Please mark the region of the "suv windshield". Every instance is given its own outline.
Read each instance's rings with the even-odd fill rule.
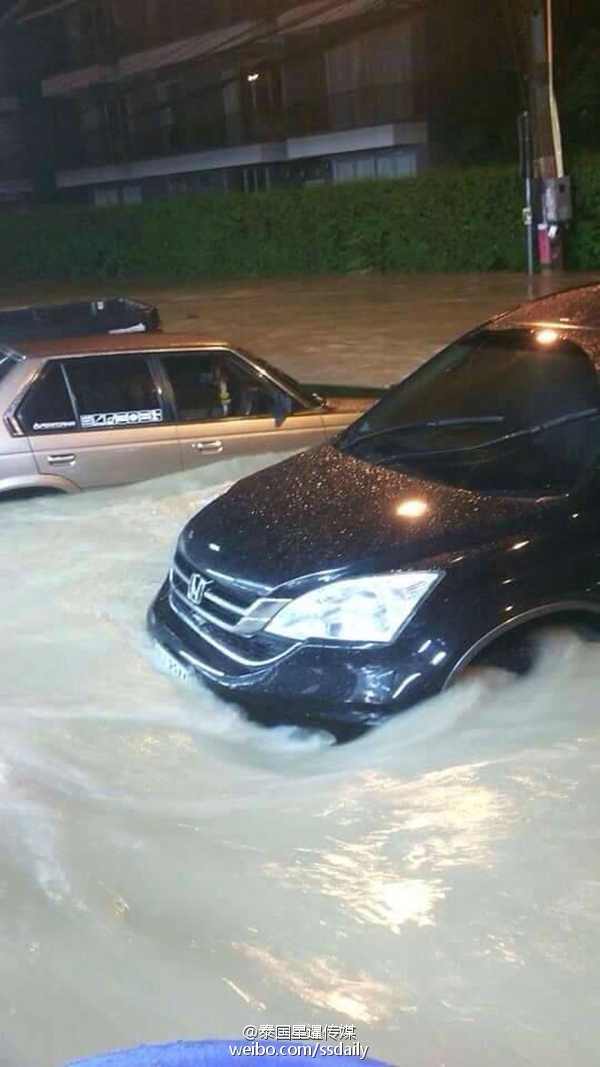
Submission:
[[[511,330],[482,330],[450,346],[416,371],[338,438],[337,447],[359,458],[476,491],[541,495],[567,491],[581,480],[597,452],[600,441],[600,398],[595,367],[583,349],[550,330],[515,329]]]

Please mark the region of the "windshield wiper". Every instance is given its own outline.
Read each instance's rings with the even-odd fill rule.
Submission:
[[[377,461],[380,466],[398,459],[424,457],[439,455],[456,454],[475,451],[480,451],[489,447],[526,437],[531,437],[555,428],[564,425],[600,415],[600,408],[590,408],[567,414],[527,428],[492,438],[474,445],[453,447],[447,447],[436,449],[403,451]]]
[[[381,437],[423,428],[436,428],[457,427],[473,425],[480,425],[501,424],[505,422],[505,416],[498,414],[489,414],[491,415],[434,418],[380,428],[375,431],[355,436],[347,445],[361,444]]]

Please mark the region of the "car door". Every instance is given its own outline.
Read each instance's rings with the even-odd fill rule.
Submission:
[[[303,407],[299,399],[273,382],[268,375],[256,369],[236,353],[225,348],[209,348],[160,354],[165,376],[165,387],[170,391],[181,445],[183,466],[188,469],[222,458],[231,458],[265,452],[279,452],[301,450],[326,440],[321,409]]]
[[[181,470],[180,449],[175,427],[166,420],[160,385],[153,374],[151,360],[144,354],[126,353],[49,361],[20,406],[17,417],[29,438],[38,468],[42,474],[61,475],[81,489],[134,482]]]

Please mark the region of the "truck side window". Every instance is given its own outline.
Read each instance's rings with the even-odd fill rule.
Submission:
[[[178,421],[184,423],[213,420],[223,418],[272,416],[289,413],[293,406],[292,400],[274,385],[263,380],[249,367],[244,367],[229,351],[205,351],[165,354],[161,358],[173,391]]]
[[[126,428],[163,422],[162,402],[146,356],[135,354],[124,354],[81,358],[66,361],[65,365],[68,377],[79,410],[81,430]]]
[[[68,432],[78,429],[76,417],[69,395],[60,363],[54,360],[47,363],[39,376],[29,389],[16,414],[17,420],[24,432],[29,435]]]

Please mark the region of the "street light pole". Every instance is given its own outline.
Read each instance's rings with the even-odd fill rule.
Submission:
[[[518,128],[521,174],[524,181],[525,199],[525,205],[523,209],[523,219],[526,235],[526,249],[528,274],[531,278],[535,271],[535,244],[534,221],[533,182],[534,177],[531,120],[529,112],[525,111],[518,116]]]

